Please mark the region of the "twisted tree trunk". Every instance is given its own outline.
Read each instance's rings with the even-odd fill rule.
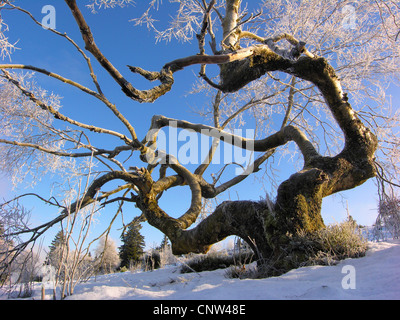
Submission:
[[[141,153],[141,159],[149,164],[148,169],[134,168],[132,172],[113,171],[95,180],[82,200],[81,206],[94,202],[94,193],[110,180],[121,179],[128,183],[125,188],[133,188],[137,194],[122,200],[135,202],[147,221],[170,238],[174,254],[194,252],[207,252],[211,245],[231,235],[236,235],[248,242],[260,258],[281,255],[290,237],[300,230],[312,232],[325,226],[321,214],[322,199],[334,193],[356,187],[375,175],[373,159],[377,146],[377,139],[361,122],[349,104],[334,70],[324,58],[315,56],[307,51],[305,44],[286,34],[279,35],[273,38],[263,39],[248,32],[242,33],[238,23],[240,0],[226,0],[226,15],[223,20],[223,51],[213,56],[202,54],[179,59],[166,64],[160,72],[149,72],[137,67],[130,67],[132,71],[142,75],[149,80],[160,80],[162,85],[144,92],[134,89],[115,69],[107,60],[102,59],[102,54],[91,39],[91,33],[74,0],[66,0],[79,26],[87,48],[113,76],[127,95],[139,101],[153,101],[169,90],[173,83],[173,73],[192,64],[218,64],[220,68],[220,82],[217,86],[222,92],[234,92],[271,71],[280,71],[311,82],[320,90],[330,111],[344,134],[345,144],[342,152],[333,157],[321,156],[304,134],[297,127],[285,126],[274,134],[262,140],[249,141],[216,128],[158,116],[153,117],[149,133],[144,141],[139,142],[133,132],[134,142],[130,145]],[[218,187],[207,183],[202,176],[204,169],[190,172],[171,156],[156,150],[157,133],[163,127],[172,125],[205,134],[242,148],[262,152],[261,156],[254,161],[252,168]],[[213,198],[230,187],[240,182],[261,166],[276,149],[293,140],[303,155],[304,167],[281,184],[278,189],[275,202],[227,201],[218,206],[212,214],[193,228],[189,229],[200,215],[202,198]],[[192,196],[190,208],[180,218],[173,218],[159,207],[158,200],[164,191],[179,185],[189,185]],[[240,48],[240,37],[249,37],[261,43],[247,48]],[[162,161],[160,179],[154,182],[150,172]],[[276,42],[286,40],[292,45],[292,49],[284,50],[277,47]],[[173,176],[165,176],[165,167],[169,167],[177,173]],[[211,2],[206,12],[207,15],[215,2]],[[65,214],[50,223],[59,222]],[[204,24],[208,20],[205,15]],[[201,30],[207,29],[205,24]]]
[[[178,219],[173,219],[159,208],[156,199],[157,192],[151,191],[143,195],[140,207],[151,224],[166,234],[171,240],[174,254],[179,254],[191,252],[206,252],[211,245],[230,235],[236,235],[244,239],[263,257],[277,256],[288,241],[288,235],[293,235],[299,230],[310,232],[323,228],[324,224],[321,214],[322,199],[334,193],[356,187],[375,175],[374,156],[377,146],[377,139],[362,123],[352,109],[341,87],[340,82],[334,70],[325,59],[308,53],[297,59],[300,54],[305,52],[304,45],[286,34],[273,40],[266,39],[263,44],[247,50],[248,55],[244,58],[221,64],[219,89],[226,92],[236,91],[269,71],[281,71],[311,82],[318,87],[325,99],[327,105],[344,134],[345,145],[341,153],[334,157],[324,157],[320,155],[302,132],[296,128],[288,126],[268,138],[251,142],[255,151],[266,152],[255,163],[255,170],[268,157],[268,153],[290,141],[294,141],[302,153],[304,160],[304,167],[281,184],[277,192],[275,203],[244,201],[231,201],[222,203],[211,215],[192,229],[187,229],[197,218],[199,205],[198,192],[199,186],[203,197],[214,197],[221,191],[205,182],[200,175],[185,172],[178,175],[191,186],[193,195],[191,213]],[[224,43],[227,49],[222,54],[234,55],[238,45],[240,30],[235,30],[239,0],[229,0],[227,4],[226,16],[224,22]],[[295,46],[288,55],[278,54],[271,42],[285,38]],[[190,129],[200,132],[207,126],[191,124],[183,121],[175,121],[177,127]],[[157,116],[153,121],[153,129],[169,125],[169,119]],[[228,141],[230,134],[218,131],[219,140]],[[231,185],[244,179],[245,175],[232,180]],[[244,149],[248,141],[241,139],[241,144]]]
[[[57,202],[45,201],[63,209],[58,217],[38,227],[21,231],[14,234],[33,233],[29,240],[15,247],[12,252],[22,252],[29,242],[36,241],[41,234],[79,209],[98,201],[104,206],[115,201],[135,203],[150,224],[169,237],[174,254],[182,254],[191,252],[204,253],[215,243],[231,235],[236,235],[248,242],[260,259],[271,258],[277,260],[285,254],[292,236],[300,230],[311,233],[324,227],[321,211],[323,197],[356,187],[375,175],[374,154],[377,148],[377,140],[370,130],[363,125],[349,103],[334,69],[325,58],[316,56],[306,50],[306,44],[285,33],[265,39],[241,29],[239,9],[241,0],[226,0],[225,17],[220,16],[223,30],[222,51],[217,52],[214,37],[212,47],[214,55],[206,55],[204,49],[204,37],[211,23],[210,14],[216,1],[202,2],[204,12],[203,23],[199,40],[200,54],[175,60],[164,65],[160,72],[150,72],[137,67],[129,67],[133,71],[150,81],[159,80],[161,84],[149,90],[138,90],[116,69],[100,50],[75,0],[65,0],[77,23],[87,50],[112,77],[128,97],[140,102],[152,102],[170,90],[174,82],[174,73],[193,64],[203,65],[199,75],[211,85],[219,89],[219,100],[222,92],[235,92],[271,71],[279,71],[292,75],[292,84],[298,78],[309,81],[319,89],[325,100],[327,106],[343,133],[345,142],[342,152],[332,157],[322,156],[299,128],[284,124],[280,130],[265,139],[249,140],[223,131],[216,120],[214,127],[158,116],[153,117],[150,129],[145,139],[140,142],[132,125],[102,93],[95,76],[91,73],[97,92],[61,76],[43,69],[25,65],[1,65],[4,78],[8,80],[29,100],[55,118],[85,129],[118,137],[126,144],[110,150],[90,148],[88,153],[57,152],[45,147],[28,143],[0,139],[2,143],[33,148],[52,154],[71,157],[106,156],[120,167],[120,171],[111,171],[95,179],[81,198],[66,208]],[[240,175],[218,186],[209,183],[202,177],[208,164],[204,162],[192,173],[173,157],[156,149],[157,135],[160,129],[167,126],[173,126],[213,137],[217,141],[233,144],[237,147],[261,153],[251,166]],[[34,70],[69,84],[96,98],[106,105],[128,130],[130,137],[120,133],[79,122],[63,115],[57,110],[43,102],[8,73],[5,68]],[[201,212],[202,198],[213,198],[229,188],[239,183],[258,170],[274,151],[292,140],[303,155],[304,167],[280,184],[274,201],[226,201],[219,205],[212,214],[191,229]],[[191,193],[191,203],[187,211],[179,218],[173,218],[159,207],[158,202],[163,192],[177,186],[189,186]],[[122,164],[115,158],[121,151],[140,151],[140,159],[148,165],[147,169],[134,168],[128,172]],[[206,64],[217,64],[220,69],[220,81],[217,85],[205,76]],[[104,185],[113,180],[122,180],[126,183],[111,191],[98,193]],[[249,38],[260,43],[241,49],[241,38]],[[276,43],[282,40],[290,42],[291,48],[287,50],[279,48]],[[153,181],[152,171],[160,165],[159,180]],[[124,196],[109,200],[109,196],[125,190]],[[172,169],[176,175],[166,176],[166,168]],[[131,198],[125,197],[131,189]],[[212,158],[213,148],[208,155]]]

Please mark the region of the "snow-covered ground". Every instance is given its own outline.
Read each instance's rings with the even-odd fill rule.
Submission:
[[[242,280],[226,278],[226,269],[197,273],[180,274],[178,266],[172,266],[150,272],[143,272],[133,273],[129,272],[112,274],[97,277],[76,286],[75,293],[66,299],[71,300],[109,300],[113,299],[124,300],[149,299],[200,300],[245,300],[288,299],[296,300],[303,299],[338,299],[342,300],[361,299],[400,299],[400,240],[394,240],[386,242],[369,242],[370,248],[365,257],[357,259],[347,259],[334,266],[321,266],[305,267],[293,270],[279,277],[253,280],[249,279]],[[48,283],[46,293],[46,298],[51,299],[51,284]],[[34,294],[33,299],[40,299],[40,286]]]

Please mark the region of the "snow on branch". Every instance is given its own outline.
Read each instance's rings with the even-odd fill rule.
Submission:
[[[314,55],[308,51],[305,47],[306,43],[302,41],[299,41],[292,36],[284,32],[283,34],[276,36],[273,38],[268,38],[264,40],[264,43],[273,51],[279,55],[290,60],[297,60],[302,53],[311,58],[314,58]],[[284,49],[276,45],[276,43],[283,39],[287,40],[293,47],[290,49]]]
[[[11,55],[16,48],[16,46],[15,48],[16,42],[14,43],[10,43],[8,38],[5,34],[5,32],[9,31],[9,27],[8,26],[3,20],[0,13],[0,57],[1,59],[8,58],[10,59]]]
[[[91,2],[93,3],[86,5],[92,12],[93,13],[97,13],[96,9],[105,9],[114,8],[118,6],[119,7],[123,8],[129,5],[134,5],[134,1],[132,0],[92,0]]]

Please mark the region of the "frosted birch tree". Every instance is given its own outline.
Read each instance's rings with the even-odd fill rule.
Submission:
[[[327,196],[356,187],[377,176],[381,182],[395,188],[399,186],[399,146],[398,131],[399,115],[386,95],[388,85],[398,85],[400,46],[400,9],[397,1],[287,1],[281,0],[257,1],[258,7],[239,0],[219,0],[149,1],[145,10],[132,17],[134,26],[151,29],[157,41],[193,42],[193,54],[165,63],[159,71],[143,70],[141,61],[126,61],[130,69],[118,69],[104,54],[87,22],[88,11],[75,0],[64,0],[80,31],[81,39],[72,39],[65,33],[52,29],[47,30],[65,39],[86,63],[92,82],[91,88],[38,66],[7,63],[1,63],[1,170],[7,170],[16,183],[23,181],[24,172],[37,175],[64,170],[72,176],[82,159],[94,157],[101,167],[93,177],[86,191],[68,210],[56,199],[37,196],[60,210],[60,214],[48,223],[21,231],[31,235],[28,242],[34,241],[50,227],[66,218],[70,212],[96,202],[103,206],[118,202],[118,210],[138,212],[142,219],[165,234],[170,240],[174,254],[207,252],[213,244],[230,235],[236,235],[247,241],[260,258],[271,257],[278,261],[284,254],[291,237],[299,231],[311,233],[324,227],[321,211],[322,200]],[[175,74],[198,64],[200,82],[193,77],[195,94],[210,95],[210,102],[200,113],[198,124],[157,114],[148,120],[149,130],[143,137],[136,133],[134,119],[130,120],[106,95],[103,84],[96,77],[97,70],[105,70],[127,97],[137,104],[150,103],[169,93],[175,82]],[[225,201],[201,222],[197,222],[204,199],[213,199],[261,170],[265,170],[262,183],[273,185],[271,156],[287,154],[290,141],[295,144],[300,160],[295,173],[276,186],[272,201]],[[28,73],[15,73],[16,69],[42,74],[93,97],[120,121],[121,131],[96,126],[91,120],[79,121],[63,114],[58,96],[48,94],[31,80]],[[194,170],[190,170],[177,158],[157,146],[162,129],[174,127],[213,138],[213,143],[206,156]],[[239,174],[221,180],[220,168],[215,169],[211,162],[220,143],[232,144],[237,148],[254,152],[253,161]],[[190,188],[191,198],[189,208],[180,217],[159,207],[160,197],[168,197],[168,190],[179,186]],[[129,8],[133,1],[87,1],[90,11],[119,6]],[[233,128],[240,128],[251,117],[256,125],[258,135],[250,139],[233,133]],[[156,84],[148,90],[140,90],[129,79],[132,72]],[[2,10],[15,10],[30,16],[34,23],[42,25],[32,14],[18,6],[19,1],[2,1]],[[112,147],[91,144],[92,135],[110,136],[117,141]],[[157,14],[171,6],[176,10],[167,26],[158,24]],[[7,56],[13,49],[2,28],[2,53]],[[124,160],[134,156],[143,166],[129,167]],[[109,187],[113,181],[123,182],[117,188]],[[222,170],[233,164],[227,163]]]

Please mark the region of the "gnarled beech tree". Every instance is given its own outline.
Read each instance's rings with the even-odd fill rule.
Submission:
[[[240,15],[241,0],[225,0],[225,7],[216,7],[216,0],[202,1],[203,19],[197,36],[200,52],[196,54],[166,63],[160,71],[148,71],[136,66],[129,66],[130,71],[138,74],[150,81],[160,81],[150,90],[137,90],[106,57],[97,45],[94,37],[76,0],[65,0],[79,28],[84,44],[84,49],[66,35],[54,30],[49,30],[68,40],[86,60],[96,89],[92,90],[67,78],[38,67],[18,64],[1,64],[2,77],[30,102],[53,118],[83,130],[114,136],[122,141],[121,145],[109,150],[95,147],[80,140],[75,145],[88,150],[74,152],[52,149],[38,143],[0,139],[1,144],[22,148],[30,148],[59,157],[94,157],[104,162],[110,162],[118,168],[102,174],[94,179],[81,199],[68,208],[64,208],[58,217],[43,225],[22,231],[33,234],[28,242],[35,240],[49,228],[64,219],[73,211],[95,202],[105,205],[120,200],[126,206],[136,206],[141,210],[143,220],[167,235],[171,242],[173,254],[204,253],[214,244],[231,235],[236,235],[247,241],[261,257],[280,257],[290,236],[301,230],[312,232],[324,227],[321,211],[322,202],[324,198],[335,193],[357,187],[376,175],[374,156],[378,144],[376,136],[364,124],[352,108],[335,70],[326,58],[309,51],[306,43],[287,33],[272,35],[267,38],[243,29],[246,21]],[[94,73],[89,52],[109,74],[129,98],[140,103],[151,102],[168,93],[174,83],[174,73],[193,65],[201,65],[200,75],[206,83],[218,90],[217,96],[229,92],[235,92],[272,71],[282,72],[316,87],[322,95],[329,111],[340,128],[344,138],[344,148],[334,156],[321,155],[302,129],[284,121],[280,130],[260,140],[249,140],[225,131],[222,125],[209,126],[161,116],[153,116],[147,136],[140,139],[135,132],[134,126],[103,93]],[[209,166],[215,150],[215,144],[209,151],[208,157],[193,173],[179,163],[179,159],[157,148],[157,137],[161,129],[169,126],[190,130],[213,137],[215,142],[234,143],[236,147],[255,151],[257,155],[252,165],[242,174],[217,186],[204,178],[204,172]],[[44,74],[70,85],[94,97],[108,107],[127,129],[125,134],[77,121],[66,116],[48,102],[44,101],[12,74],[10,69],[24,69]],[[295,142],[304,160],[304,167],[279,185],[274,202],[236,201],[225,201],[215,208],[214,212],[195,226],[190,228],[197,221],[201,211],[203,198],[213,198],[260,170],[262,165],[275,151],[291,142]],[[182,216],[175,218],[161,209],[158,202],[164,191],[179,186],[189,186],[191,193],[190,207]],[[127,168],[117,159],[121,153],[134,151],[145,165],[141,168]],[[216,39],[212,25],[211,13],[217,14],[222,26],[221,50],[217,50]],[[219,65],[219,76],[217,84],[208,78],[205,71],[209,64]],[[116,180],[125,182],[122,186],[110,191],[104,191],[108,182]],[[205,36],[211,39],[212,55],[205,54]],[[8,1],[2,1],[11,9],[27,12]],[[48,200],[52,205],[63,206],[52,200]],[[167,168],[172,169],[173,175],[167,175]],[[124,196],[116,196],[120,192],[124,192]]]

